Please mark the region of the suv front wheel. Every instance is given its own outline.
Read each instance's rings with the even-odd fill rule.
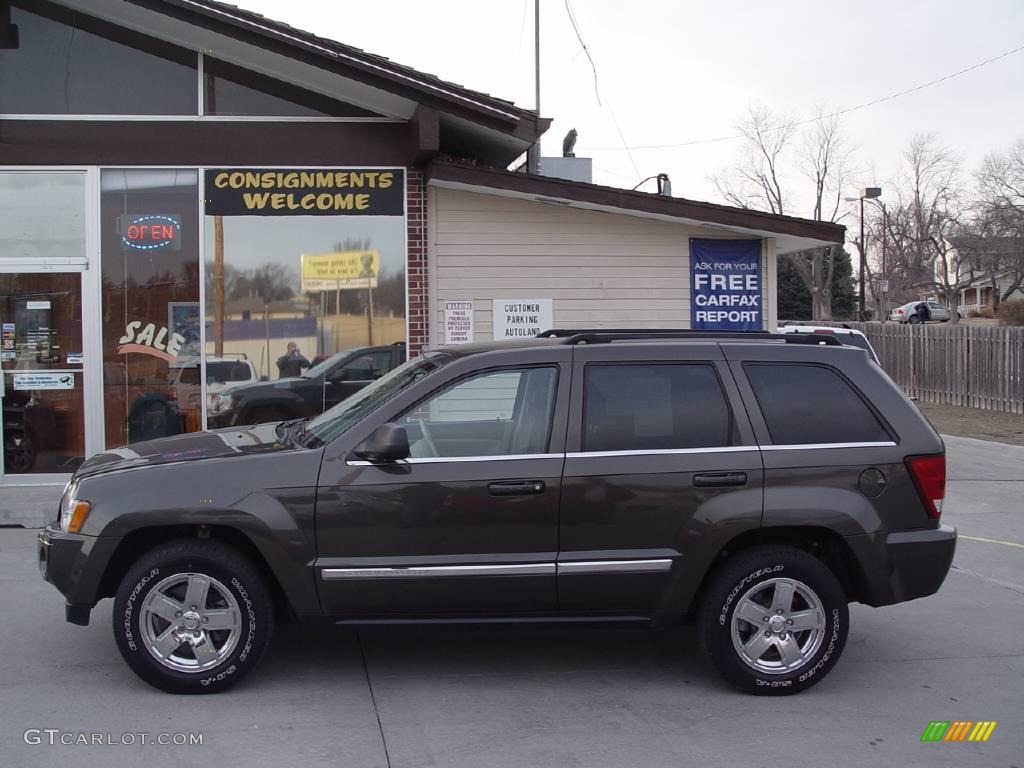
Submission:
[[[143,555],[126,573],[114,598],[113,629],[119,650],[133,671],[152,686],[173,693],[212,693],[222,691],[241,680],[256,664],[269,644],[273,622],[273,605],[264,582],[249,560],[232,548],[211,540],[183,539],[167,543]]]
[[[848,633],[848,607],[843,588],[831,570],[818,559],[798,549],[784,546],[755,547],[729,559],[713,574],[700,606],[698,628],[702,648],[722,675],[739,689],[755,694],[782,695],[798,692],[818,682],[834,667],[842,652]]]

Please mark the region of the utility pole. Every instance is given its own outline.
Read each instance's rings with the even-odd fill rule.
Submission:
[[[865,321],[865,285],[866,263],[866,256],[864,230],[864,196],[860,195],[860,248],[859,271],[859,311],[858,318],[861,322]]]
[[[535,39],[534,43],[535,61],[535,105],[536,125],[539,129],[541,84],[540,65],[540,0],[535,0]],[[527,169],[530,174],[539,174],[540,148],[539,138],[537,142],[527,150]]]

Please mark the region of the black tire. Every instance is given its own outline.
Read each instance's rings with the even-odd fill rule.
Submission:
[[[787,546],[761,546],[739,553],[721,564],[711,576],[700,603],[698,615],[698,635],[703,651],[726,680],[742,691],[762,695],[784,695],[796,693],[810,687],[826,676],[841,656],[848,633],[848,608],[846,595],[838,579],[824,563],[803,551]],[[758,669],[742,657],[733,640],[734,630],[739,632],[739,642],[750,641],[762,630],[734,615],[748,594],[757,599],[773,590],[780,580],[797,583],[816,599],[807,602],[799,588],[791,605],[811,614],[816,605],[822,611],[820,629],[787,634],[784,623],[788,613],[781,618],[781,632],[770,637],[771,646],[754,663],[781,665],[785,663],[776,640],[795,642],[798,652],[802,644],[807,653],[797,666],[776,670]],[[777,622],[770,607],[764,612]],[[765,638],[770,638],[766,623]]]
[[[113,630],[119,650],[131,669],[150,685],[170,693],[203,694],[220,692],[237,683],[256,666],[270,642],[274,620],[273,604],[264,580],[250,561],[233,548],[211,540],[179,539],[160,546],[145,554],[129,568],[116,593],[113,609]],[[215,581],[232,595],[238,610],[239,623],[232,651],[224,648],[225,657],[214,666],[201,670],[182,671],[169,666],[150,651],[144,636],[144,603],[154,588],[179,574],[200,574]],[[200,655],[182,643],[182,655],[191,654],[197,665]],[[216,601],[220,596],[211,585],[214,596],[209,600]]]
[[[919,324],[923,322],[919,315],[915,314],[911,315],[908,322],[913,325]]]

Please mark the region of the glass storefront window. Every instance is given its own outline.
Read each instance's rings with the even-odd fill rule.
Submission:
[[[78,467],[85,455],[82,325],[82,286],[80,273],[0,273],[0,321],[2,325],[2,350],[0,354],[2,398],[3,470],[6,474],[71,473]]]
[[[163,115],[193,115],[197,113],[197,60],[194,54],[105,25],[78,13],[73,24],[13,7],[10,20],[19,27],[20,45],[14,49],[0,49],[0,114]]]
[[[373,116],[373,113],[254,72],[206,56],[204,62],[204,112],[210,115],[315,117],[336,116]]]
[[[223,426],[308,416],[321,412],[403,361],[406,337],[406,304],[404,174],[401,169],[216,169],[205,171],[205,297],[208,425]],[[211,377],[211,372],[228,362],[250,368],[254,381],[246,383]],[[266,396],[255,397],[252,387],[267,387]]]
[[[101,179],[102,334],[106,446],[111,447],[197,430],[201,427],[201,384],[199,373],[200,338],[198,201],[198,172],[193,169],[103,169]]]
[[[84,173],[48,172],[0,172],[0,259],[11,258],[82,257],[85,253],[85,191],[86,177]]]

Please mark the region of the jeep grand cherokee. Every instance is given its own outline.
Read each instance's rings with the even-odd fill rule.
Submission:
[[[405,363],[316,418],[170,437],[96,455],[84,463],[64,492],[58,520],[39,535],[39,567],[66,598],[66,620],[85,625],[98,600],[113,596],[113,630],[120,652],[142,679],[168,692],[197,693],[222,691],[251,671],[268,646],[275,620],[288,616],[307,623],[449,619],[454,621],[615,619],[664,627],[695,616],[701,647],[728,682],[751,693],[782,694],[801,690],[821,680],[837,664],[848,635],[848,602],[882,606],[936,593],[951,565],[957,532],[940,523],[945,471],[944,444],[922,415],[863,350],[842,346],[833,335],[704,334],[681,331],[553,332],[550,338],[440,348]]]

